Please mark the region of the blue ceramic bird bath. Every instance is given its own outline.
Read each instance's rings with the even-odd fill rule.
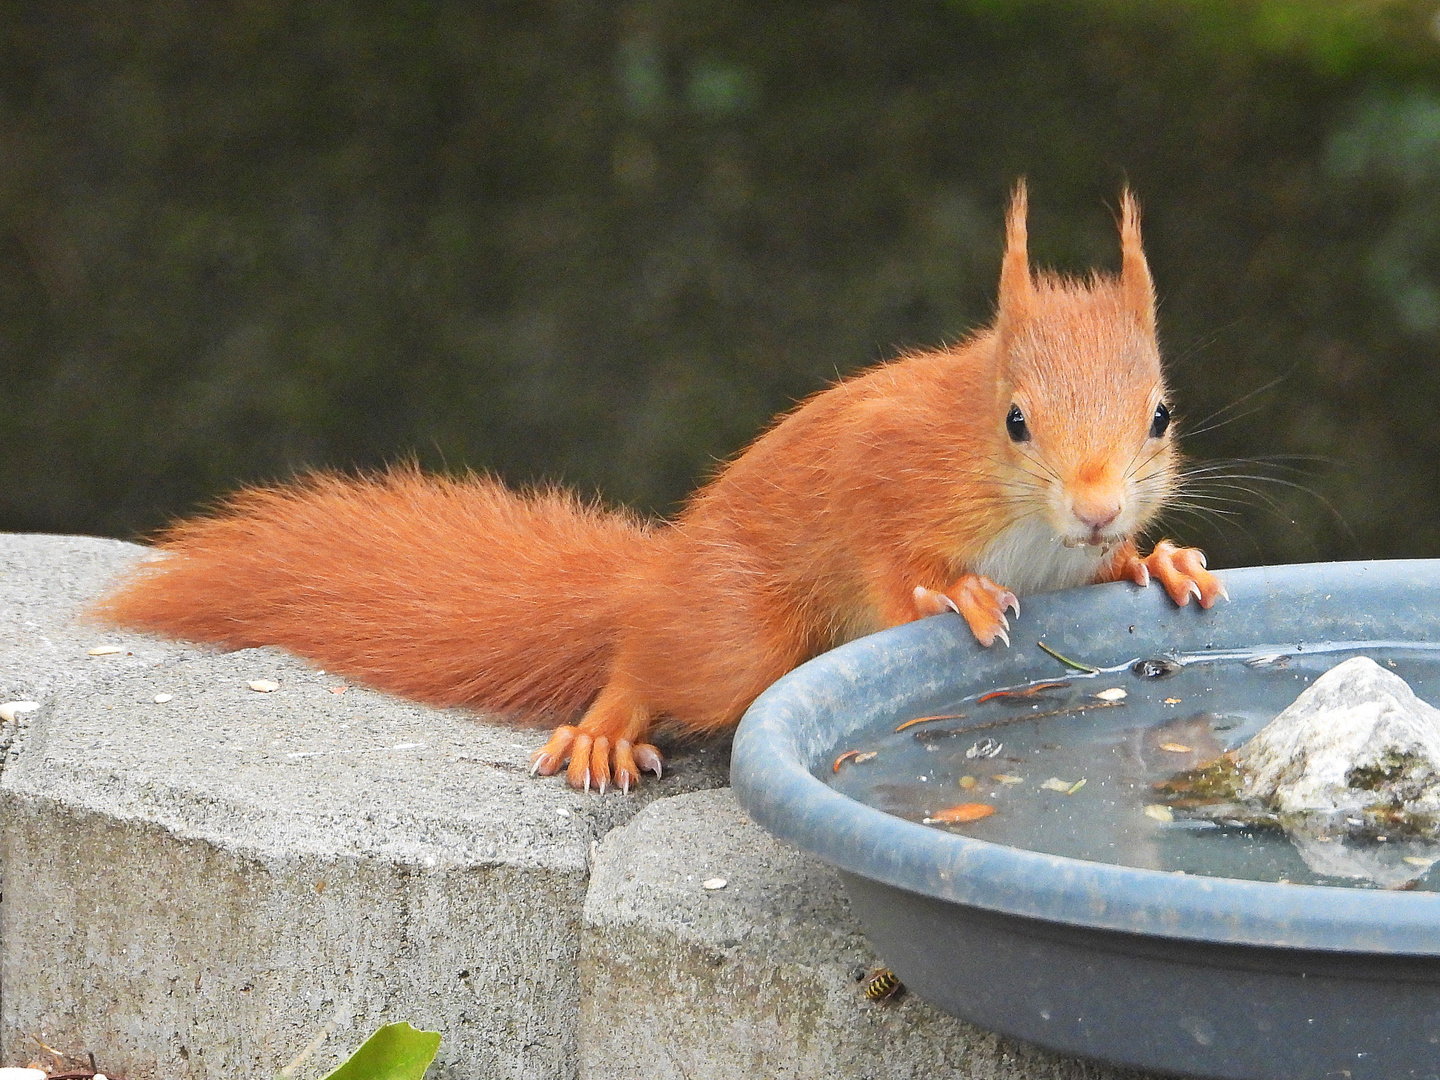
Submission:
[[[1038,760],[1044,730],[1120,732],[1122,709],[1073,712],[1042,721],[983,722],[988,713],[965,706],[988,690],[1062,679],[1087,690],[1126,686],[1134,660],[1170,657],[1192,664],[1228,657],[1302,657],[1310,670],[1358,652],[1440,658],[1440,561],[1396,561],[1241,569],[1221,574],[1232,598],[1208,611],[1174,607],[1159,589],[1119,583],[1029,598],[1012,629],[1013,648],[981,649],[958,617],[938,616],[850,643],[800,667],[763,694],[746,714],[734,743],[732,783],[741,803],[758,824],[838,867],[871,943],[910,989],[941,1008],[986,1028],[1068,1053],[1165,1073],[1242,1080],[1342,1077],[1355,1079],[1440,1078],[1440,897],[1424,874],[1410,891],[1228,876],[1227,863],[1174,870],[1162,820],[1125,826],[1155,829],[1156,842],[1120,847],[1117,861],[1054,852],[1065,846],[982,840],[985,827],[929,825],[884,811],[834,789],[836,756],[848,749],[876,745],[906,719],[964,711],[966,716],[928,726],[950,736],[950,756],[986,778],[1002,819],[1023,798],[1067,797],[1055,784],[1043,797],[1035,780],[1064,759]],[[1031,742],[1019,757],[984,760],[1018,725],[1028,728]],[[1103,671],[1083,676],[1036,647],[1037,641]],[[968,797],[935,771],[936,804]],[[1217,856],[1245,838],[1204,839]],[[1132,709],[1130,740],[1149,722]]]

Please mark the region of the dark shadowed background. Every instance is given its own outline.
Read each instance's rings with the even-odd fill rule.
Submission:
[[[412,454],[430,468],[493,470],[518,483],[548,478],[661,513],[793,401],[898,350],[955,340],[990,317],[1007,190],[1020,174],[1030,178],[1033,258],[1068,271],[1118,265],[1113,211],[1125,180],[1139,192],[1180,419],[1191,455],[1246,477],[1197,492],[1213,510],[1167,526],[1228,564],[1366,556],[1440,556],[1440,33],[1434,0],[990,0],[385,2],[309,0],[31,4],[0,1],[0,528],[136,536],[243,483],[282,478],[311,466],[371,467]]]

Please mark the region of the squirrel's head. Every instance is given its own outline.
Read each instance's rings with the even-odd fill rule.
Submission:
[[[1122,271],[1118,277],[1095,274],[1083,282],[1049,273],[1032,274],[1027,254],[1026,191],[1023,181],[1015,189],[1007,220],[1007,244],[1001,273],[996,327],[997,397],[993,407],[994,441],[1000,446],[1001,484],[1022,516],[1040,516],[1065,545],[1110,547],[1136,535],[1152,520],[1174,488],[1177,462],[1169,402],[1156,341],[1154,288],[1141,245],[1138,204],[1127,188],[1121,196]]]

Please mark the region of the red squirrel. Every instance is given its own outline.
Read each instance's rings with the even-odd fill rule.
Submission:
[[[111,624],[237,648],[276,644],[379,689],[440,706],[465,705],[526,720],[565,719],[533,757],[533,772],[551,776],[564,766],[574,787],[631,790],[644,770],[660,775],[663,759],[649,739],[658,720],[701,735],[733,726],[760,691],[803,661],[850,639],[930,615],[958,612],[983,646],[1005,641],[1021,596],[1094,582],[1159,580],[1175,603],[1210,607],[1226,593],[1198,550],[1162,542],[1142,558],[1135,542],[1177,487],[1178,457],[1156,337],[1154,291],[1142,249],[1137,202],[1127,189],[1121,207],[1122,272],[1079,280],[1031,270],[1027,253],[1027,197],[1023,181],[1011,198],[994,323],[954,347],[903,356],[820,391],[778,421],[693,495],[675,521],[655,522],[601,509],[556,489],[517,494],[489,476],[431,477],[410,466],[358,478],[322,472],[283,486],[243,490],[213,515],[180,522],[161,538],[162,557],[144,566],[96,609]]]

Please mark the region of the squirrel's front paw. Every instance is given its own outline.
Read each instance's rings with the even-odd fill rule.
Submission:
[[[951,611],[960,614],[966,621],[979,643],[987,647],[999,639],[1009,646],[1009,623],[1004,613],[1008,607],[1018,618],[1019,608],[1018,600],[1013,593],[980,575],[965,574],[944,592],[918,587],[914,589],[915,606],[921,617]]]
[[[1168,541],[1161,540],[1155,547],[1151,554],[1143,559],[1134,554],[1126,560],[1120,575],[1142,586],[1149,586],[1152,577],[1159,581],[1176,604],[1186,606],[1193,595],[1203,608],[1209,608],[1220,598],[1230,599],[1220,578],[1206,569],[1204,553],[1197,548],[1181,548]]]
[[[605,735],[592,736],[571,725],[561,725],[555,729],[546,744],[532,754],[532,775],[554,776],[568,760],[567,781],[576,789],[588,791],[593,787],[602,795],[613,785],[627,795],[631,787],[638,786],[641,770],[650,771],[658,778],[663,773],[663,759],[657,748],[647,743],[633,743],[624,739],[611,740]]]

